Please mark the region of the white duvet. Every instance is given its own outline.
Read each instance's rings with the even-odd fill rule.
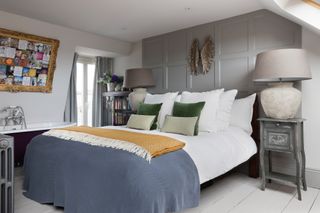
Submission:
[[[146,131],[129,129],[125,127],[104,127],[107,128],[124,129],[130,131],[141,132],[149,134],[157,134],[169,136],[181,140],[187,144],[184,149],[191,157],[197,167],[200,179],[200,184],[219,176],[227,172],[233,168],[246,161],[257,152],[257,148],[253,139],[245,131],[238,127],[231,126],[224,131],[216,133],[199,132],[199,136],[186,136],[168,133],[163,133],[155,130],[153,131]]]

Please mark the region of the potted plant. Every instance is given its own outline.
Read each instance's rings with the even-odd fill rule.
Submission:
[[[110,92],[115,91],[116,86],[119,84],[121,84],[120,88],[121,88],[123,80],[123,78],[118,76],[114,74],[113,75],[106,73],[104,73],[102,77],[102,78],[99,79],[98,83],[100,83],[106,86],[107,92]],[[119,91],[118,89],[117,91]]]

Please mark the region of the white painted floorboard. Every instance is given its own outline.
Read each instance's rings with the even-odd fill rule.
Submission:
[[[180,213],[252,213],[265,213],[320,213],[320,194],[318,189],[308,188],[307,192],[302,191],[302,201],[297,200],[297,194],[295,188],[277,184],[275,183],[268,184],[265,191],[260,191],[260,183],[259,179],[253,179],[239,173],[235,173],[218,180],[212,185],[201,191],[201,198],[199,207],[186,210]],[[19,170],[15,179],[15,213],[63,213],[63,209],[58,209],[48,205],[39,204],[23,196],[22,189],[23,176],[19,175]]]
[[[320,196],[318,191],[318,194],[316,198],[314,203],[313,204],[313,205],[310,210],[310,213],[319,213],[320,211]]]
[[[296,194],[294,198],[292,198],[291,202],[287,205],[283,211],[283,213],[294,213],[305,212],[309,212],[315,201],[315,199],[318,195],[320,190],[312,188],[308,188],[308,191],[302,191],[302,197],[303,201],[302,202],[297,199],[298,196],[296,192]],[[320,213],[320,210],[319,211]]]

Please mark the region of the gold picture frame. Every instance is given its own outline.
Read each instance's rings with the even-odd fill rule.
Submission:
[[[315,1],[316,0],[304,0],[304,1],[317,8],[320,9],[320,3]]]
[[[50,93],[52,90],[52,84],[56,65],[56,61],[59,44],[59,40],[49,38],[0,28],[0,91],[21,92],[37,92]]]

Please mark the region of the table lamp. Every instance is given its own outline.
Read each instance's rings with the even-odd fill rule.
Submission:
[[[311,79],[311,74],[307,59],[306,51],[302,49],[277,49],[279,50],[274,50],[263,52],[257,55],[255,70],[253,74],[253,82],[268,82],[269,88],[265,89],[261,92],[261,103],[265,114],[269,117],[279,119],[287,119],[294,118],[301,104],[301,92],[297,89],[293,87],[293,83],[298,81]]]
[[[147,93],[146,90],[147,87],[151,87],[155,85],[155,83],[153,78],[153,74],[151,69],[141,68],[133,68],[135,69],[130,69],[126,70],[124,82],[124,87],[126,88],[133,89],[133,92],[130,93],[128,97],[130,106],[133,111],[137,111],[138,105],[142,102],[143,102]]]

